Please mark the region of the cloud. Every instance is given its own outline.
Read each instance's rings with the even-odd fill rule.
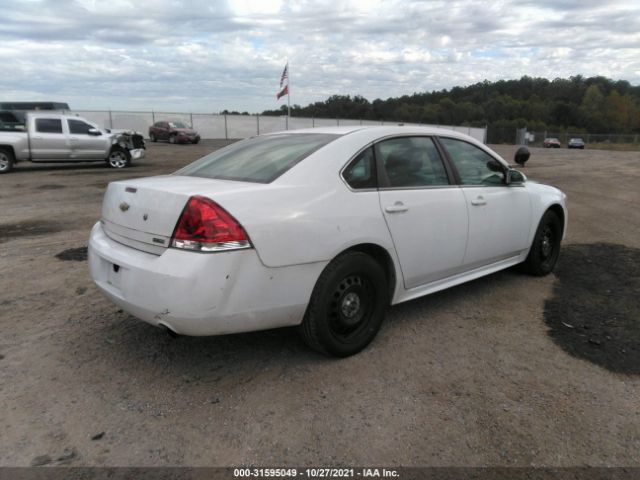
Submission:
[[[214,112],[227,109],[258,111],[279,106],[274,97],[285,60],[290,59],[292,101],[302,105],[336,94],[360,94],[370,99],[388,97],[522,75],[556,77],[603,75],[640,84],[640,6],[630,2],[607,2],[562,0],[477,2],[469,1],[397,1],[334,0],[322,2],[305,0],[179,1],[79,1],[27,0],[2,11],[0,25],[0,60],[6,72],[0,79],[3,98],[15,100],[44,99],[67,101],[75,108],[102,108]]]

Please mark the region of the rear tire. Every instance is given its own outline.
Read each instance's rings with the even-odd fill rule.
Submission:
[[[4,148],[0,148],[0,174],[4,174],[9,173],[13,170],[15,162],[15,158],[13,153],[11,150]]]
[[[543,216],[540,222],[527,258],[522,264],[522,268],[525,272],[535,276],[544,276],[552,272],[559,257],[560,246],[562,235],[562,225],[558,215],[549,209]]]
[[[305,342],[316,351],[336,357],[346,357],[359,352],[371,342],[379,330],[388,304],[388,291],[386,275],[381,265],[368,255],[360,252],[348,252],[336,258],[324,269],[315,286],[304,318],[299,330]]]
[[[122,169],[130,166],[131,160],[130,154],[127,150],[120,147],[114,147],[111,151],[106,161],[108,166],[115,169]]]

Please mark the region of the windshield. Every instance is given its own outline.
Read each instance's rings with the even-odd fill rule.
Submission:
[[[176,172],[175,175],[180,175],[263,183],[270,183],[306,157],[339,136],[331,134],[277,134],[250,138],[231,145],[221,150],[212,153]]]
[[[172,128],[178,128],[183,129],[188,128],[184,123],[180,122],[169,122],[169,126]]]

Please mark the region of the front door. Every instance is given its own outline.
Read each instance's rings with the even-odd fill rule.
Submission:
[[[532,215],[529,193],[524,185],[505,185],[505,168],[487,152],[475,145],[460,139],[442,137],[438,139],[446,150],[452,163],[456,168],[469,213],[469,235],[464,262],[465,270],[483,266],[518,255],[527,248]]]
[[[70,146],[71,146],[72,159],[77,160],[96,160],[105,159],[107,155],[109,140],[106,136],[102,135],[89,134],[89,130],[94,130],[95,127],[79,119],[68,119],[69,135]]]
[[[379,194],[381,209],[392,237],[401,266],[405,288],[409,289],[447,277],[459,271],[464,255],[467,238],[467,209],[464,195],[461,189],[453,183],[431,137],[396,137],[376,144],[378,164],[382,170]]]

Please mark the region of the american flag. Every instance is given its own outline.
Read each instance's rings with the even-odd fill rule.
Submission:
[[[288,79],[288,63],[287,63],[283,71],[280,82],[280,88],[282,88],[284,83],[285,79]]]
[[[279,99],[283,96],[288,95],[288,85],[286,85],[276,94],[276,98]]]

